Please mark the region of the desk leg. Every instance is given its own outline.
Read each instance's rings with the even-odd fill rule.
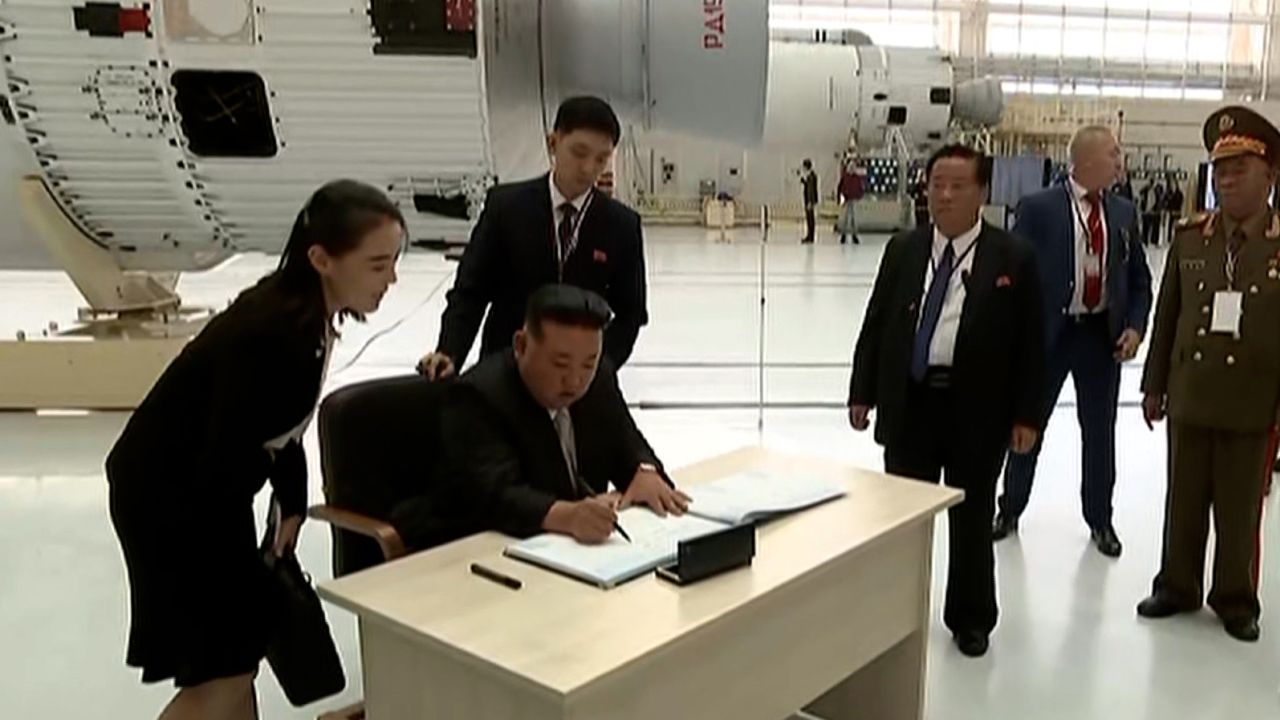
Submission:
[[[805,708],[805,712],[827,720],[924,720],[928,636],[931,608],[931,566],[933,547],[933,523],[925,523],[922,527],[926,537],[922,544],[924,555],[920,562],[922,576],[921,593],[918,600],[920,623],[915,631]]]

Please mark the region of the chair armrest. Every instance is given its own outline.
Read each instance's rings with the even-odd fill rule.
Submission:
[[[308,517],[330,523],[336,527],[373,539],[377,542],[386,560],[393,560],[406,555],[406,548],[402,539],[394,527],[388,523],[354,512],[327,505],[315,505],[308,510]]]

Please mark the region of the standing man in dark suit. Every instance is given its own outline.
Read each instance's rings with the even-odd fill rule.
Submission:
[[[1169,215],[1170,238],[1172,237],[1181,219],[1185,200],[1185,196],[1181,188],[1181,184],[1177,179],[1171,175],[1169,192],[1166,196],[1166,205]]]
[[[929,205],[934,224],[893,237],[885,251],[855,350],[848,402],[850,423],[856,431],[866,430],[872,410],[879,410],[874,437],[884,447],[886,472],[934,483],[945,473],[946,484],[965,491],[965,501],[949,510],[950,552],[944,619],[960,651],[970,657],[985,655],[997,618],[994,554],[990,518],[994,512],[996,482],[1006,451],[1028,453],[1037,441],[1044,359],[1042,299],[1033,256],[1024,242],[982,221],[979,215],[992,177],[990,161],[983,154],[963,146],[949,145],[936,152],[927,165]]]
[[[1143,214],[1143,225],[1144,243],[1153,246],[1159,246],[1161,238],[1165,191],[1162,181],[1158,177],[1152,179],[1142,192],[1141,199]]]
[[[453,375],[466,360],[486,312],[481,349],[481,358],[508,348],[514,334],[521,326],[527,300],[534,290],[548,283],[564,283],[592,290],[606,299],[617,315],[605,335],[604,352],[618,368],[630,357],[641,326],[647,324],[647,284],[640,217],[632,210],[595,189],[596,182],[609,165],[622,132],[617,117],[606,101],[593,97],[570,98],[560,105],[548,144],[553,166],[550,174],[522,182],[493,188],[466,248],[448,297],[437,347],[420,361],[418,370],[431,379]]]
[[[1034,251],[1044,294],[1047,364],[1040,425],[1048,424],[1068,373],[1073,377],[1077,398],[1077,413],[1083,439],[1082,510],[1096,548],[1107,557],[1119,557],[1123,548],[1114,528],[1112,498],[1116,475],[1115,436],[1121,364],[1134,358],[1145,334],[1152,301],[1150,272],[1137,228],[1136,210],[1131,202],[1107,191],[1122,170],[1123,154],[1110,128],[1090,125],[1078,131],[1070,143],[1071,173],[1067,182],[1025,197],[1020,203],[1013,232],[1030,243]],[[1018,530],[1019,518],[1028,504],[1041,443],[1030,454],[1009,456],[1005,471],[1005,490],[993,534],[997,541]]]
[[[818,181],[811,160],[805,159],[802,164],[803,170],[801,178],[802,184],[806,223],[806,235],[802,240],[802,244],[812,244],[815,238],[816,208],[819,202]]]
[[[446,448],[445,483],[439,502],[403,504],[395,524],[406,532],[412,547],[417,536],[439,537],[439,522],[462,523],[467,527],[447,527],[448,535],[489,528],[520,537],[546,532],[566,533],[585,543],[603,543],[614,531],[617,509],[634,504],[646,505],[661,515],[685,512],[689,498],[673,488],[661,464],[634,423],[602,347],[611,312],[606,302],[596,294],[568,285],[548,285],[535,292],[529,299],[524,325],[515,335],[513,348],[485,358],[456,381],[442,416],[442,447]],[[611,482],[621,494],[605,494]],[[424,513],[421,517],[408,517],[405,511]]]
[[[1124,167],[1123,157],[1120,161],[1121,164],[1118,177],[1111,189],[1112,193],[1133,203],[1134,199],[1134,194],[1131,181],[1128,176],[1127,168]]]

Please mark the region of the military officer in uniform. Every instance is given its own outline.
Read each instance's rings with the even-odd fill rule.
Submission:
[[[1211,511],[1217,538],[1209,603],[1231,636],[1246,643],[1258,640],[1260,607],[1253,575],[1264,476],[1273,458],[1268,457],[1268,440],[1280,407],[1280,216],[1267,205],[1280,163],[1280,131],[1257,113],[1242,107],[1227,107],[1210,115],[1203,132],[1210,153],[1219,210],[1181,221],[1168,254],[1143,381],[1144,411],[1148,426],[1169,416],[1169,471],[1162,564],[1150,596],[1137,606],[1140,616],[1156,619],[1197,610],[1202,604],[1206,541]]]

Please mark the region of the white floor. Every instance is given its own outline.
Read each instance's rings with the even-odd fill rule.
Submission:
[[[1092,550],[1078,509],[1079,436],[1068,391],[1049,431],[1039,484],[1018,539],[998,545],[1002,616],[989,656],[978,661],[961,658],[936,618],[931,650],[927,717],[931,720],[1252,719],[1280,717],[1280,628],[1263,615],[1263,642],[1245,646],[1228,638],[1209,614],[1157,623],[1137,620],[1134,610],[1156,568],[1163,504],[1165,438],[1147,431],[1136,408],[1139,364],[1125,368],[1118,433],[1120,470],[1115,520],[1126,549],[1121,561],[1108,561]],[[781,228],[764,248],[755,230],[743,230],[728,244],[694,229],[651,229],[648,248],[652,318],[623,377],[629,399],[641,404],[637,419],[667,463],[674,466],[754,442],[879,468],[880,454],[868,436],[849,432],[842,413],[851,350],[884,239],[870,237],[868,245],[840,247],[824,236],[816,247],[799,247],[795,229]],[[127,602],[120,557],[107,517],[101,462],[125,419],[121,414],[54,416],[0,413],[0,716],[32,718],[147,718],[155,715],[171,693],[165,686],[144,687],[122,662]],[[400,281],[370,324],[348,327],[332,368],[331,388],[372,376],[404,373],[434,341],[453,266],[434,255],[412,254],[401,263]],[[0,272],[0,336],[71,321],[79,299],[70,284],[56,273]],[[360,696],[355,627],[347,614],[332,609],[330,615],[352,682],[345,695],[303,710],[290,709],[267,671],[260,683],[265,718],[308,718]],[[271,266],[269,258],[249,256],[209,274],[184,279],[180,290],[191,303],[220,305]],[[313,523],[304,530],[300,554],[319,580],[328,576],[328,532]],[[1280,608],[1280,549],[1264,555],[1263,604]],[[313,471],[312,497],[319,495],[314,433],[309,438]],[[1280,529],[1272,499],[1265,525],[1270,536]],[[759,358],[765,359],[762,414]],[[765,269],[762,340],[761,264]],[[938,567],[945,567],[945,547],[939,544]]]

